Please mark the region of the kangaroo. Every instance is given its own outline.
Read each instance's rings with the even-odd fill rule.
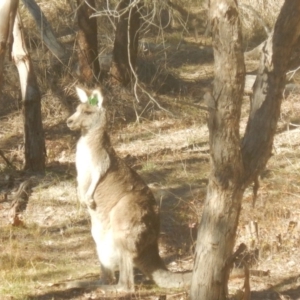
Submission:
[[[80,281],[70,285],[72,287],[100,286],[102,290],[111,291],[134,292],[134,278],[133,267],[137,268],[159,286],[165,288],[181,288],[190,286],[191,272],[181,273],[174,273],[168,270],[159,254],[158,241],[160,226],[160,222],[157,203],[151,191],[139,175],[119,158],[111,144],[109,136],[106,130],[107,117],[105,108],[103,106],[103,98],[100,88],[89,91],[77,87],[76,91],[81,102],[78,106],[76,111],[67,121],[67,126],[72,130],[81,130],[81,136],[77,144],[76,155],[76,161],[78,192],[79,201],[87,205],[91,220],[91,232],[95,242],[100,263],[102,277],[100,281],[92,282]],[[119,277],[118,284],[114,282],[114,271],[119,271]]]

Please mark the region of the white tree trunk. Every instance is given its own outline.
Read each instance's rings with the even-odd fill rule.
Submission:
[[[25,159],[25,164],[24,168],[33,171],[38,171],[43,172],[45,167],[45,146],[43,129],[41,117],[41,97],[36,78],[30,58],[29,54],[26,48],[22,30],[22,24],[19,13],[17,14],[13,30],[14,43],[12,49],[12,57],[17,67],[19,74],[21,89],[23,106],[24,126]]]
[[[47,20],[45,16],[38,5],[34,0],[22,0],[22,1],[29,11],[35,20],[36,23],[41,33],[41,37],[43,41],[47,47],[52,53],[54,56],[60,60],[63,60],[66,56],[65,50],[63,46],[58,42],[56,38],[53,30],[50,24]]]
[[[0,91],[3,83],[3,74],[4,62],[7,45],[8,45],[9,50],[11,50],[12,40],[12,35],[14,22],[16,14],[19,1],[17,0],[0,0]]]

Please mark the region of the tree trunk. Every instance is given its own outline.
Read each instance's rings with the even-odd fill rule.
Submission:
[[[45,145],[41,114],[41,97],[36,78],[30,58],[29,54],[27,51],[22,30],[22,22],[18,13],[14,24],[13,33],[14,41],[12,49],[12,57],[18,69],[20,79],[23,107],[24,129],[25,157],[25,162],[24,169],[32,171],[43,172],[45,168]]]
[[[41,33],[42,40],[43,40],[47,48],[51,51],[54,56],[60,60],[64,59],[66,54],[64,49],[62,45],[58,42],[55,36],[52,28],[45,16],[41,10],[34,0],[22,0],[22,1],[33,17]]]
[[[77,0],[78,8],[77,13],[78,23],[79,29],[77,38],[78,44],[78,51],[80,79],[84,82],[91,83],[99,80],[100,76],[100,66],[98,58],[97,30],[97,18],[89,18],[95,11],[91,8],[95,8],[95,0]]]
[[[11,51],[11,47],[13,39],[13,27],[19,1],[17,0],[2,0],[0,3],[0,91],[1,91],[3,83],[4,62],[6,50],[6,49],[8,45],[9,51],[9,55]]]
[[[251,182],[264,169],[267,162],[271,155],[273,140],[277,125],[281,104],[283,92],[285,85],[286,75],[294,48],[299,45],[300,27],[300,1],[294,0],[286,0],[277,19],[274,29],[274,34],[268,38],[263,47],[262,55],[257,77],[253,89],[253,96],[249,118],[242,144],[242,152],[245,169],[245,183]]]
[[[113,52],[113,61],[110,73],[112,77],[112,83],[122,84],[122,85],[126,86],[132,82],[133,75],[133,71],[135,71],[137,58],[138,48],[139,33],[140,23],[140,14],[139,10],[141,6],[139,3],[132,6],[129,5],[134,1],[130,0],[122,0],[119,5],[118,10],[120,14],[119,21],[117,25],[115,38]]]
[[[210,15],[212,27],[215,67],[215,76],[213,89],[212,106],[209,113],[209,125],[212,171],[210,175],[207,195],[198,233],[196,252],[191,289],[191,300],[202,299],[210,300],[225,299],[227,295],[227,283],[229,275],[229,269],[226,265],[226,261],[232,254],[241,206],[243,191],[241,187],[241,181],[243,170],[242,157],[240,151],[239,125],[244,84],[245,72],[242,44],[241,28],[238,13],[238,8],[234,0],[211,0]]]
[[[209,115],[209,124],[212,170],[209,180],[208,190],[203,215],[199,226],[195,260],[191,289],[191,299],[222,300],[227,299],[227,287],[229,271],[232,261],[232,254],[244,190],[258,175],[264,168],[271,154],[272,145],[278,119],[289,58],[300,34],[300,0],[286,0],[280,13],[274,29],[274,35],[264,46],[261,64],[255,85],[250,114],[241,149],[238,131],[244,78],[244,66],[241,43],[240,27],[237,8],[235,0],[211,0],[210,16],[212,23],[213,41],[215,61],[215,77]]]

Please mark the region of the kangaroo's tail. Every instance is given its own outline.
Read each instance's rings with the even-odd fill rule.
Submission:
[[[139,257],[136,262],[138,268],[147,276],[156,283],[159,287],[166,288],[185,288],[191,286],[191,281],[192,273],[191,271],[187,272],[183,272],[177,273],[169,271],[166,267],[163,261],[159,255],[158,249],[158,245],[152,245],[151,247],[147,247]]]
[[[158,269],[152,273],[152,279],[159,287],[166,288],[186,288],[190,286],[191,285],[192,271],[180,273],[175,273],[168,270]]]

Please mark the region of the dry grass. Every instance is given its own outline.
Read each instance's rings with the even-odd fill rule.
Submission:
[[[63,149],[65,155],[62,159],[61,148],[52,159],[52,167],[48,168],[47,175],[40,179],[30,199],[29,206],[23,218],[27,227],[21,228],[10,227],[6,222],[4,203],[2,209],[0,260],[2,268],[0,272],[0,294],[6,297],[11,295],[16,299],[47,299],[46,295],[54,296],[60,289],[54,285],[63,281],[91,276],[97,276],[99,271],[97,258],[92,239],[89,232],[89,223],[87,213],[77,205],[75,191],[74,149],[65,143]],[[191,267],[192,261],[192,247],[195,236],[190,227],[198,221],[205,196],[207,179],[209,172],[208,133],[205,124],[196,124],[184,129],[181,120],[168,119],[129,126],[114,132],[113,139],[118,153],[142,175],[153,190],[161,206],[161,253],[172,270],[179,270]],[[237,242],[244,242],[251,249],[259,248],[259,256],[254,268],[270,272],[270,277],[252,278],[251,285],[254,292],[254,299],[266,299],[263,292],[280,295],[291,295],[297,285],[299,256],[300,228],[298,223],[300,211],[299,200],[300,194],[298,152],[300,130],[296,128],[292,130],[282,130],[277,134],[274,144],[274,154],[261,181],[261,186],[255,208],[252,208],[252,193],[250,188],[245,195]],[[283,111],[289,115],[297,114],[290,97],[283,104]],[[252,221],[256,221],[259,229],[259,239],[249,233],[246,226]],[[242,287],[242,279],[235,279],[230,282],[231,286],[230,291],[234,293]],[[70,299],[83,299],[81,294],[69,294]],[[285,122],[280,122],[280,128],[286,128]],[[295,278],[283,283],[286,278]]]
[[[243,33],[244,37],[245,47],[248,50],[250,50],[256,46],[261,42],[267,38],[268,32],[265,31],[271,31],[274,25],[276,20],[284,1],[280,0],[280,1],[273,0],[269,1],[259,0],[251,1],[241,0],[240,2],[239,0]]]
[[[111,113],[110,124],[113,143],[120,156],[131,166],[139,172],[152,189],[161,208],[161,236],[160,251],[170,269],[175,270],[192,268],[193,247],[195,239],[195,228],[201,215],[206,192],[207,179],[210,171],[206,113],[197,106],[211,81],[212,56],[209,42],[205,37],[196,42],[190,33],[169,33],[169,40],[162,42],[151,31],[148,39],[149,51],[142,56],[139,74],[143,82],[164,107],[172,111],[173,115],[159,110],[144,95],[136,108],[141,117],[141,124],[130,122],[135,116],[132,95],[122,90],[106,92]],[[0,202],[0,299],[91,299],[103,297],[102,291],[65,291],[55,284],[76,278],[98,277],[99,269],[94,243],[91,237],[89,219],[85,210],[79,206],[76,198],[74,157],[76,137],[66,129],[65,120],[74,107],[73,86],[75,81],[65,68],[58,73],[48,52],[38,49],[41,44],[33,22],[22,9],[33,56],[43,97],[42,109],[48,154],[46,176],[38,177],[26,211],[23,215],[24,227],[12,227],[8,222],[9,202]],[[298,94],[291,94],[283,103],[278,132],[275,138],[273,154],[260,181],[261,186],[255,208],[252,207],[252,191],[250,187],[245,194],[241,218],[238,230],[237,245],[243,241],[251,250],[258,249],[259,253],[254,269],[270,270],[270,277],[251,277],[252,299],[300,299],[299,280],[300,209],[299,143],[300,131]],[[6,78],[4,93],[6,98],[0,100],[0,148],[17,169],[12,171],[0,157],[0,179],[1,193],[13,191],[7,185],[6,175],[13,175],[16,186],[31,175],[21,172],[23,157],[23,129],[16,75],[8,62],[5,70],[11,75]],[[54,29],[61,35],[72,23],[72,10],[65,1],[50,3],[41,0],[39,3],[50,21],[59,15]],[[167,292],[137,284],[137,293],[133,298],[151,299]],[[276,14],[279,2],[253,1],[253,7],[261,12],[263,3]],[[230,292],[236,300],[243,283],[241,279],[230,280]],[[247,121],[248,99],[245,99],[241,127],[242,133]],[[257,222],[259,231],[258,238],[247,229],[250,222]],[[203,77],[203,68],[198,69],[205,64],[210,71]],[[169,47],[168,49],[151,47],[156,43]],[[74,58],[73,45],[69,45],[70,57]],[[185,295],[179,294],[173,299],[184,299]],[[112,37],[107,34],[105,39],[110,42]],[[195,1],[190,1],[188,5],[195,5]],[[293,81],[300,81],[296,75]],[[137,274],[138,283],[142,278]]]

